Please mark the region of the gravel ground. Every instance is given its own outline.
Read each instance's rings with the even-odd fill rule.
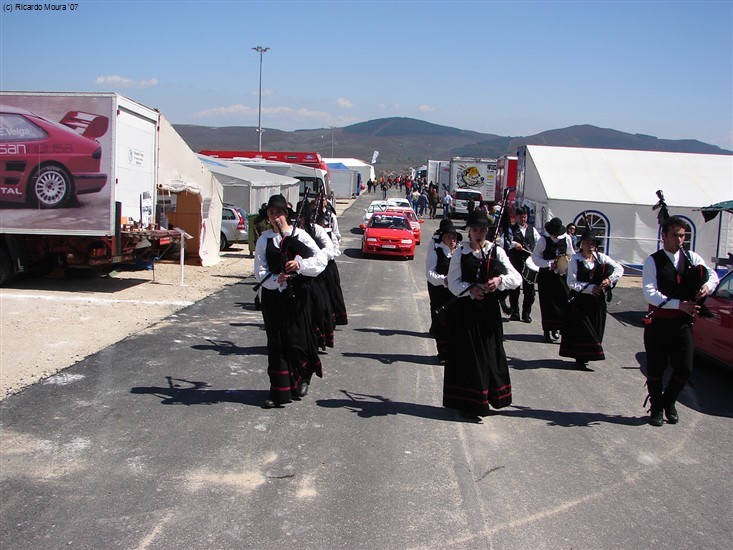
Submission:
[[[65,368],[130,335],[143,330],[179,310],[252,274],[253,262],[246,245],[237,245],[222,253],[222,262],[209,268],[185,265],[181,287],[181,269],[178,263],[158,263],[153,271],[117,271],[108,277],[50,277],[43,279],[17,279],[11,287],[0,290],[0,400]]]

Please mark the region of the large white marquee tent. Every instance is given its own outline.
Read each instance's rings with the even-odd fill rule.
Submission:
[[[708,224],[704,220],[699,208],[733,198],[733,156],[700,154],[559,147],[529,145],[519,150],[517,190],[517,203],[529,205],[539,230],[552,217],[560,217],[566,225],[570,221],[582,226],[583,212],[589,217],[593,227],[602,234],[605,251],[627,265],[639,266],[647,256],[659,249],[659,230],[657,213],[651,209],[658,201],[656,191],[663,191],[671,214],[683,217],[691,228],[691,247],[709,263],[715,264],[713,258],[726,257],[733,249],[733,215],[726,211]]]

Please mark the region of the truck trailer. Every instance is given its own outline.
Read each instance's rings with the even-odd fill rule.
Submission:
[[[495,195],[496,173],[496,159],[471,158],[467,157],[455,157],[451,159],[450,168],[450,193],[453,194],[460,189],[467,189],[480,192],[484,200],[493,200]]]
[[[0,97],[0,285],[8,283],[18,274],[50,271],[53,267],[76,268],[103,267],[133,261],[143,248],[166,246],[176,239],[177,232],[158,228],[155,222],[159,113],[116,93],[75,93],[3,92]]]

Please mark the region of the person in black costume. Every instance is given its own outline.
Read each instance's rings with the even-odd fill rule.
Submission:
[[[555,217],[544,225],[545,231],[536,244],[533,250],[532,259],[539,268],[537,280],[543,331],[546,342],[558,342],[568,308],[568,288],[566,282],[566,274],[569,258],[574,252],[571,239],[566,233],[566,229],[560,218]]]
[[[610,257],[597,251],[600,240],[587,228],[579,239],[580,251],[571,257],[567,278],[567,283],[570,291],[569,308],[562,331],[562,338],[559,351],[560,356],[574,358],[577,370],[590,370],[587,362],[604,360],[605,356],[602,344],[605,328],[607,309],[607,298],[612,288],[622,276],[624,271],[622,266]]]
[[[447,321],[447,313],[443,311],[437,311],[451,299],[452,294],[448,288],[447,274],[452,255],[457,245],[462,239],[462,235],[458,232],[450,219],[443,219],[433,238],[433,246],[429,249],[426,259],[426,273],[428,285],[428,292],[430,300],[431,320],[430,333],[436,342],[438,362],[444,363],[448,353],[449,337]]]
[[[447,276],[450,291],[457,297],[454,303],[447,305],[450,347],[445,367],[443,390],[443,406],[460,410],[465,418],[479,422],[479,417],[490,414],[490,407],[501,408],[511,404],[512,392],[508,366],[503,344],[503,331],[499,303],[498,292],[518,287],[521,282],[521,276],[511,264],[505,252],[493,242],[487,240],[489,221],[486,213],[475,209],[468,217],[469,243],[462,243],[452,255]]]
[[[714,270],[707,267],[703,259],[694,252],[684,250],[686,223],[680,218],[673,216],[663,221],[661,227],[663,248],[648,257],[643,264],[642,275],[642,289],[651,312],[650,323],[646,325],[644,332],[644,343],[646,354],[647,382],[650,404],[650,425],[658,427],[664,425],[663,414],[671,425],[679,421],[676,405],[677,398],[692,374],[693,360],[693,344],[692,329],[694,317],[702,310],[699,301],[717,288],[718,278]],[[672,371],[668,384],[664,388],[664,373],[669,362]]]
[[[322,365],[318,356],[316,337],[313,327],[310,291],[310,281],[325,269],[327,262],[326,255],[305,231],[295,229],[288,221],[292,214],[283,195],[272,195],[267,204],[267,216],[272,228],[263,232],[256,243],[254,267],[254,274],[257,281],[262,284],[262,310],[267,338],[268,362],[268,374],[270,381],[269,398],[262,404],[266,408],[278,407],[306,395],[313,373],[322,378]]]
[[[531,257],[534,247],[540,237],[539,232],[527,223],[529,212],[529,207],[523,206],[517,208],[515,212],[515,224],[510,226],[505,237],[505,249],[512,264],[517,271],[522,273],[527,258]],[[521,318],[522,322],[531,323],[531,309],[535,299],[535,291],[534,284],[523,279],[521,289],[524,295]],[[520,321],[519,305],[520,288],[509,291],[510,313],[510,321]]]

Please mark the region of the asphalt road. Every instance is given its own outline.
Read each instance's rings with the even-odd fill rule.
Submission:
[[[733,539],[732,501],[733,379],[729,373],[704,363],[697,364],[691,385],[682,393],[678,426],[648,427],[644,399],[642,330],[638,322],[643,305],[638,290],[619,288],[611,305],[605,345],[608,359],[588,373],[571,370],[571,363],[558,357],[556,345],[542,343],[537,303],[534,324],[505,323],[515,404],[473,425],[441,406],[442,367],[434,362],[424,268],[427,244],[439,221],[426,220],[423,240],[414,261],[361,258],[357,225],[371,196],[360,198],[339,218],[345,252],[338,261],[349,313],[349,325],[338,330],[335,348],[323,356],[325,378],[314,380],[308,397],[281,409],[265,410],[259,407],[267,395],[265,339],[260,313],[252,308],[252,280],[244,280],[87,359],[1,403],[0,540],[3,550],[77,548],[303,548],[326,549],[490,548],[530,549],[727,548]]]

